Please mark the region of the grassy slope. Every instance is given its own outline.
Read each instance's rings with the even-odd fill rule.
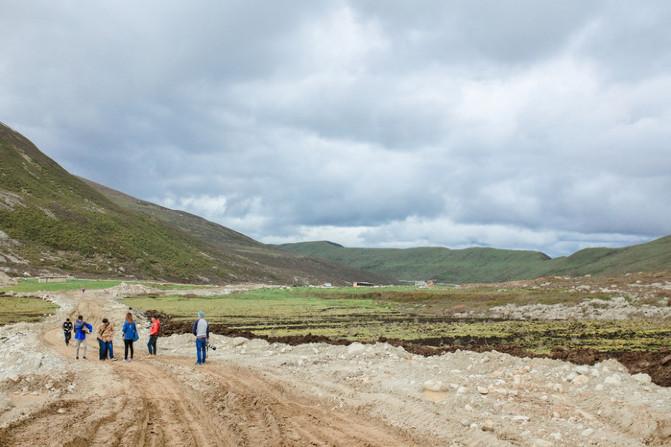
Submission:
[[[473,248],[457,250],[436,247],[401,249],[346,248],[329,242],[311,242],[281,245],[283,249],[296,254],[327,259],[334,262],[344,263],[353,267],[378,273],[402,280],[429,279],[460,283],[467,282],[491,282],[507,280],[532,278],[544,275],[555,274],[581,275],[586,274],[613,274],[629,272],[671,270],[671,235],[648,243],[620,249],[595,248],[578,251],[571,256],[551,259],[543,253],[531,251],[504,250],[488,248]]]
[[[325,281],[348,282],[359,280],[389,282],[390,278],[371,272],[365,272],[333,263],[323,259],[295,255],[275,247],[258,242],[240,233],[187,212],[169,209],[152,203],[140,200],[120,192],[88,180],[82,179],[91,186],[123,209],[144,214],[159,221],[164,225],[176,231],[187,234],[207,248],[207,253],[215,257],[224,256],[233,257],[253,266],[262,265],[268,271],[286,283],[299,282],[294,278],[313,278]]]
[[[200,218],[142,202],[100,186],[96,187],[70,174],[36,148],[29,140],[0,123],[0,230],[19,243],[11,246],[12,253],[27,261],[27,265],[15,265],[18,271],[48,269],[95,275],[113,276],[132,275],[136,277],[195,282],[206,279],[222,282],[259,281],[284,283],[326,280],[359,280],[369,275],[331,265],[321,260],[310,260],[265,246],[243,235]],[[7,243],[0,240],[0,249],[9,250]]]
[[[577,252],[570,256],[553,259],[550,263],[550,272],[558,274],[613,274],[643,271],[650,272],[671,270],[671,235],[643,244],[618,249],[598,248],[585,249]]]
[[[499,281],[515,278],[527,277],[528,273],[549,258],[540,252],[504,250],[485,248],[474,248],[462,250],[453,250],[435,247],[425,247],[405,249],[388,249],[346,248],[327,242],[306,242],[308,243],[287,244],[280,246],[285,250],[295,253],[313,257],[321,257],[335,262],[344,263],[353,267],[384,274],[401,280],[434,279],[451,282],[472,282]]]
[[[35,267],[55,267],[89,273],[108,273],[120,266],[130,273],[171,278],[191,276],[196,272],[207,271],[209,262],[181,236],[146,217],[126,212],[80,180],[74,177],[42,153],[29,141],[19,134],[4,126],[0,126],[0,193],[12,192],[20,198],[19,203],[0,208],[0,228],[13,239],[21,242],[21,255]]]

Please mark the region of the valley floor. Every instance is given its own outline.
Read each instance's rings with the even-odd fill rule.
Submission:
[[[59,322],[67,315],[82,314],[96,326],[104,316],[120,323],[127,308],[117,300],[119,292],[111,289],[85,292],[67,292],[49,297],[61,306],[59,313],[42,323],[21,323],[0,328],[0,446],[46,445],[61,446],[99,445],[246,446],[334,446],[643,446],[671,444],[671,389],[651,384],[648,375],[631,375],[614,359],[591,366],[577,366],[560,360],[519,358],[495,352],[481,353],[461,351],[430,357],[417,356],[387,344],[336,346],[321,344],[290,345],[214,335],[211,342],[219,349],[210,352],[209,365],[195,367],[193,337],[185,334],[159,338],[159,356],[148,359],[143,341],[138,344],[135,362],[98,362],[95,336],[90,339],[88,360],[75,361],[73,348],[64,346]],[[120,341],[115,341],[117,358],[123,351]],[[141,340],[146,340],[146,330],[142,324]]]

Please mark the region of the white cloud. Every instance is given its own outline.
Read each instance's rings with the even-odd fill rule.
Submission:
[[[558,2],[554,3],[490,1],[485,4],[429,1],[422,8],[408,2],[333,1],[293,4],[224,1],[124,3],[43,2],[37,6],[15,3],[0,15],[0,118],[20,130],[73,172],[135,195],[198,214],[264,240],[331,239],[353,245],[393,246],[426,245],[484,245],[542,249],[555,254],[594,244],[621,245],[671,233],[671,47],[671,5],[662,1],[633,6],[608,2]]]
[[[162,199],[156,200],[156,202],[166,207],[186,211],[214,220],[220,220],[225,218],[226,212],[227,199],[224,195],[217,196],[202,195],[198,196],[190,196],[173,198],[169,197]]]

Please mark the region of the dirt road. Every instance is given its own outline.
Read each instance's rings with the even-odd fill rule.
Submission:
[[[152,445],[157,446],[420,446],[479,447],[638,447],[671,445],[671,388],[656,386],[647,374],[630,374],[623,365],[611,359],[589,366],[542,358],[521,358],[496,352],[479,353],[463,351],[428,357],[415,355],[389,344],[335,346],[316,342],[294,346],[262,340],[212,334],[211,339],[218,349],[210,353],[208,366],[195,367],[193,337],[188,333],[159,338],[159,357],[149,359],[143,342],[138,344],[134,362],[99,362],[95,338],[90,337],[89,360],[74,361],[74,347],[64,347],[58,324],[64,316],[82,314],[97,327],[103,315],[119,325],[128,309],[116,299],[130,291],[110,289],[48,297],[62,306],[59,314],[43,323],[22,323],[0,327],[0,446]],[[115,356],[123,357],[123,344],[117,335]],[[140,322],[141,339],[146,341],[146,322]]]
[[[59,328],[52,323],[42,325],[40,338],[52,354],[74,362],[73,376],[53,379],[76,383],[76,392],[68,393],[61,398],[36,402],[20,417],[0,431],[0,445],[7,446],[185,446],[384,446],[431,445],[428,441],[384,424],[380,421],[344,410],[333,410],[326,403],[288,389],[284,384],[249,369],[214,361],[204,367],[195,367],[192,358],[173,356],[147,357],[143,343],[136,347],[136,359],[131,362],[101,362],[97,360],[97,347],[94,335],[89,337],[88,360],[75,361],[73,348],[64,346]],[[75,302],[70,315],[82,314],[96,326],[105,315],[115,322],[121,322],[125,310],[107,291],[94,291],[83,294],[77,292],[67,296]],[[115,341],[117,359],[122,356],[122,345]]]

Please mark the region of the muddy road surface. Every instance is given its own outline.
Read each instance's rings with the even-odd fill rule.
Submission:
[[[27,405],[0,430],[0,443],[3,447],[20,446],[187,446],[375,446],[428,445],[432,444],[407,431],[392,427],[378,420],[341,409],[334,410],[324,402],[289,389],[279,381],[270,379],[251,369],[214,361],[205,366],[195,367],[193,358],[181,356],[147,356],[145,343],[136,343],[134,361],[123,362],[123,345],[118,336],[114,344],[117,361],[99,362],[95,334],[88,335],[88,359],[75,360],[74,347],[64,345],[61,332],[54,321],[35,326],[40,328],[39,338],[46,348],[44,355],[58,356],[64,361],[62,386],[75,386],[74,390],[56,398],[37,392],[7,393],[15,399],[14,406]],[[71,318],[81,314],[96,328],[104,316],[121,323],[126,309],[114,300],[111,294],[104,291],[93,291],[83,294],[77,292],[66,296],[74,303],[67,311]]]

